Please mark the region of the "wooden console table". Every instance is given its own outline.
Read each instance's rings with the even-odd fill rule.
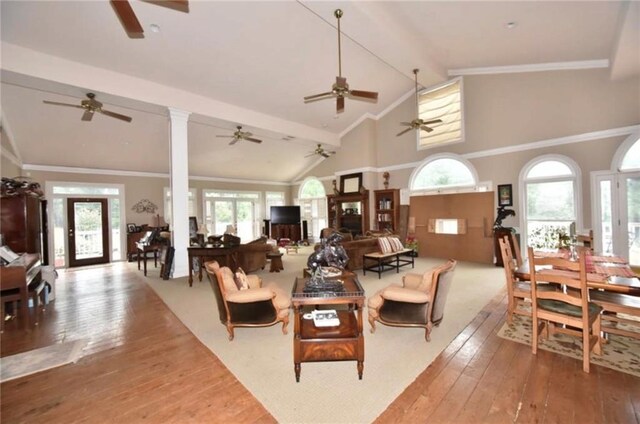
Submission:
[[[198,270],[198,275],[199,281],[202,281],[202,270],[205,260],[218,260],[221,266],[228,266],[234,273],[238,266],[237,256],[238,246],[226,246],[222,245],[218,246],[208,245],[203,247],[199,246],[193,246],[188,248],[189,272],[189,285],[191,288],[193,280],[194,259],[199,259]],[[224,262],[220,261],[220,258],[224,258]]]
[[[294,367],[296,382],[300,382],[301,362],[340,361],[357,361],[358,379],[362,379],[364,359],[363,319],[362,314],[365,298],[365,293],[355,274],[350,272],[345,272],[339,279],[343,281],[345,291],[341,293],[333,293],[324,295],[320,293],[304,293],[303,289],[308,278],[297,277],[292,290],[292,304],[294,311]],[[340,322],[339,326],[327,327],[315,327],[313,320],[302,318],[305,308],[311,311],[314,305],[348,305],[347,310],[337,310]]]

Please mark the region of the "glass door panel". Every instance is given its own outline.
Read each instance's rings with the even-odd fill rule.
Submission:
[[[601,180],[599,184],[600,198],[600,216],[599,218],[600,244],[595,250],[600,252],[612,254],[613,252],[613,231],[612,188],[612,183],[611,179]]]
[[[240,238],[242,243],[246,243],[255,239],[254,228],[254,202],[249,200],[237,200],[235,203],[236,216],[235,214],[236,222],[236,235]]]
[[[622,180],[620,185],[623,190],[621,194],[622,202],[622,211],[621,215],[623,228],[626,229],[626,245],[628,249],[628,257],[630,265],[640,266],[640,172],[628,175],[623,173]]]
[[[104,263],[109,263],[108,232],[109,232],[107,199],[80,199],[68,198],[67,203],[69,262],[70,267]]]
[[[221,235],[225,233],[228,225],[234,225],[234,202],[231,200],[214,200],[213,203],[213,224],[214,234]]]

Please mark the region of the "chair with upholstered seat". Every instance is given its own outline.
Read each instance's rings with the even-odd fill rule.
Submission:
[[[542,331],[548,337],[551,330],[582,337],[583,370],[588,373],[590,369],[590,355],[591,351],[599,355],[601,354],[601,317],[602,307],[589,301],[589,290],[587,285],[585,259],[584,254],[577,262],[565,259],[549,257],[536,257],[531,246],[528,251],[531,274],[532,318],[532,353],[537,354],[538,338]],[[549,291],[539,290],[537,285],[542,282],[555,283],[563,286],[565,290]],[[556,327],[552,323],[561,325]]]
[[[233,273],[229,267],[220,267],[216,261],[205,262],[205,268],[217,301],[220,320],[227,328],[229,335],[229,340],[234,340],[234,327],[260,327],[271,326],[279,322],[283,323],[282,330],[283,334],[287,334],[287,326],[289,322],[290,299],[284,291],[271,282],[263,288],[261,278],[255,275],[246,275],[247,288],[239,288]]]
[[[368,300],[368,319],[371,326],[371,332],[375,333],[375,321],[391,326],[412,327],[425,327],[425,340],[430,341],[430,334],[433,326],[438,326],[443,318],[444,308],[447,296],[452,283],[454,271],[457,261],[449,259],[445,264],[434,268],[422,274],[408,273],[403,277],[402,285],[393,284],[381,290]]]

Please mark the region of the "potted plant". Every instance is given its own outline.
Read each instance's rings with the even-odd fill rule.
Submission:
[[[405,247],[408,248],[413,249],[413,254],[412,252],[413,257],[418,255],[419,245],[418,241],[415,237],[414,235],[408,235],[405,241]]]

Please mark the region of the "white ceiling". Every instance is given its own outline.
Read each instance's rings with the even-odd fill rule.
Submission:
[[[130,2],[146,33],[143,39],[128,39],[108,1],[1,1],[2,74],[2,118],[25,164],[168,173],[169,167],[168,106],[190,111],[189,138],[189,169],[192,176],[289,182],[315,163],[318,157],[304,158],[319,143],[339,149],[339,136],[365,115],[378,115],[413,90],[412,68],[420,68],[419,80],[424,87],[443,81],[451,70],[613,59],[612,69],[618,61],[621,77],[640,72],[639,4],[616,1],[598,2],[400,2],[191,1],[188,14],[136,0]],[[329,91],[337,73],[337,34],[333,10],[342,8],[342,72],[352,88],[380,92],[377,104],[347,100],[344,114],[336,115],[332,100],[303,104],[303,96]],[[134,117],[132,124],[98,115],[89,123],[80,121],[82,110],[42,104],[42,100],[77,103],[93,90],[106,109]],[[264,141],[261,145],[242,141],[233,146],[217,135],[231,134],[238,123]],[[150,32],[150,24],[160,25],[160,33]],[[507,22],[516,22],[515,28],[507,29]]]

